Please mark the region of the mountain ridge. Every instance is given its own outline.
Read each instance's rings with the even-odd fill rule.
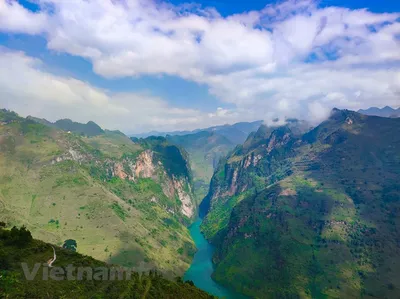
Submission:
[[[367,109],[360,109],[356,112],[366,115],[374,116],[389,117],[400,117],[400,107],[396,109],[393,108],[388,106],[386,106],[382,108],[375,107],[371,107]]]
[[[134,143],[120,132],[104,131],[100,135],[90,136],[63,130],[22,117],[13,112],[0,110],[0,203],[3,208],[0,219],[10,226],[19,226],[26,225],[36,238],[60,245],[67,239],[77,240],[79,252],[113,263],[128,266],[146,265],[155,266],[167,276],[181,275],[188,267],[196,249],[187,228],[196,215],[196,205],[194,199],[191,172],[184,150],[168,143],[166,139],[156,140],[149,139]]]
[[[70,119],[61,119],[54,122],[47,121],[46,119],[42,119],[31,116],[27,116],[27,120],[32,120],[38,123],[48,126],[54,127],[68,132],[72,132],[90,137],[101,135],[105,132],[102,128],[93,121],[89,121],[85,124],[77,122],[75,122]]]
[[[266,132],[268,137],[247,152],[235,151],[217,168],[212,180],[209,193],[200,209],[208,211],[202,226],[203,233],[216,247],[214,258],[216,266],[213,277],[220,283],[252,297],[293,297],[300,296],[305,298],[384,297],[395,297],[399,295],[400,285],[394,278],[400,273],[400,265],[398,244],[400,223],[396,214],[400,209],[399,195],[400,167],[400,119],[363,115],[353,111],[334,109],[328,120],[302,135],[295,135],[288,127]]]

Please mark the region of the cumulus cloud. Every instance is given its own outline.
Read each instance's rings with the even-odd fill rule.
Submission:
[[[83,57],[92,62],[95,73],[105,77],[118,77],[167,74],[176,76],[208,86],[210,92],[219,99],[236,107],[233,111],[218,110],[205,116],[194,116],[194,111],[187,111],[186,123],[203,121],[208,118],[216,120],[280,117],[307,117],[318,120],[332,107],[356,109],[373,105],[399,105],[400,51],[400,13],[373,13],[364,9],[356,10],[340,7],[320,7],[312,0],[294,0],[266,6],[263,10],[223,17],[214,9],[193,5],[176,6],[159,1],[145,0],[128,0],[120,1],[98,0],[81,1],[59,0],[38,0],[42,11],[33,14],[17,4],[4,0],[0,0],[0,16],[7,16],[6,20],[0,18],[0,30],[11,32],[24,32],[28,34],[43,34],[46,38],[50,49]],[[156,122],[161,123],[166,120],[160,118]]]
[[[27,10],[16,1],[4,0],[0,0],[0,29],[1,29],[7,32],[24,33],[33,34],[37,34],[45,31],[47,20],[47,15],[43,13],[33,13]]]
[[[122,130],[128,133],[137,133],[154,129],[174,130],[182,127],[192,129],[202,126],[222,124],[220,122],[231,122],[237,120],[237,115],[229,115],[229,111],[219,109],[210,115],[194,109],[183,109],[170,106],[165,100],[143,93],[114,93],[110,91],[96,88],[85,82],[71,78],[59,76],[43,71],[41,61],[30,57],[21,52],[10,51],[3,48],[0,53],[0,106],[16,111],[24,116],[32,115],[53,121],[64,118],[72,118],[76,121],[85,122],[93,120],[105,128]],[[222,114],[223,118],[213,116]]]

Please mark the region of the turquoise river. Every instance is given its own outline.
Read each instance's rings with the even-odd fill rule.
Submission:
[[[184,281],[191,280],[199,288],[217,297],[231,299],[242,299],[245,297],[228,290],[214,281],[211,277],[214,270],[214,266],[212,262],[213,248],[204,237],[200,230],[200,226],[202,222],[202,218],[198,218],[189,228],[192,237],[195,243],[197,250],[190,268],[187,271],[184,276]]]

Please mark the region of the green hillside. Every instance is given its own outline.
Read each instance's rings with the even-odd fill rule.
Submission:
[[[91,120],[86,124],[75,122],[69,119],[64,119],[58,120],[54,123],[50,122],[45,119],[42,119],[31,116],[28,116],[27,119],[32,120],[38,123],[60,129],[68,132],[72,132],[80,135],[85,136],[91,137],[100,135],[104,133],[103,129]]]
[[[104,273],[97,270],[100,266],[111,278],[111,270],[113,266],[63,248],[54,247],[57,257],[51,268],[41,266],[33,280],[28,280],[24,274],[21,263],[26,263],[29,271],[33,270],[36,263],[44,264],[53,256],[53,245],[32,239],[30,233],[24,229],[18,229],[6,230],[0,227],[0,298],[28,298],[32,299],[39,298],[126,298],[151,299],[168,298],[173,299],[178,298],[187,299],[214,298],[189,283],[184,283],[178,278],[176,282],[164,279],[160,273],[153,271],[143,273],[133,272],[130,279],[123,276],[124,280],[118,280],[118,276],[113,280],[97,280],[108,276],[96,276],[96,273]],[[93,277],[85,272],[82,280],[75,279],[79,276],[78,267],[92,268]],[[44,280],[44,274],[55,270],[65,272],[57,275],[57,281],[52,279]],[[69,273],[74,280],[68,280],[68,265],[76,268]],[[94,280],[88,280],[89,276]],[[54,267],[63,267],[58,269]]]
[[[398,215],[400,208],[400,120],[362,115],[351,111],[335,109],[328,120],[304,135],[300,135],[287,126],[270,131],[258,132],[258,137],[239,148],[219,166],[213,177],[210,191],[201,208],[209,211],[201,229],[217,248],[214,258],[216,265],[214,277],[217,281],[248,295],[263,298],[398,298],[400,294],[400,259],[399,234],[400,224]]]
[[[9,227],[26,225],[35,238],[61,246],[66,239],[76,240],[78,252],[105,261],[126,266],[141,268],[155,267],[170,277],[183,274],[188,267],[196,250],[186,227],[192,220],[196,210],[192,188],[191,176],[185,152],[165,140],[158,142],[143,141],[134,143],[120,132],[105,131],[99,135],[90,137],[65,131],[27,119],[18,117],[15,113],[2,110],[0,116],[0,209],[0,221],[6,222]]]

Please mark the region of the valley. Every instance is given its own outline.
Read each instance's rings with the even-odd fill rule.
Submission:
[[[8,110],[0,110],[0,222],[6,223],[7,228],[25,226],[35,238],[71,250],[109,264],[129,267],[140,273],[155,270],[168,279],[176,279],[184,292],[193,285],[212,295],[229,299],[291,297],[314,298],[396,298],[400,289],[396,278],[400,270],[399,233],[400,148],[399,119],[364,115],[353,111],[334,109],[327,120],[314,127],[303,121],[288,118],[284,125],[268,126],[257,123],[244,123],[180,135],[152,136],[144,138],[128,137],[118,131],[105,130],[92,122],[80,124],[67,119],[53,123],[33,117],[24,118]]]
[[[200,227],[203,220],[199,217],[189,228],[190,232],[196,246],[197,251],[190,267],[186,272],[184,278],[185,281],[193,281],[196,286],[210,294],[220,298],[235,299],[245,298],[242,295],[227,289],[213,280],[212,275],[215,269],[212,261],[214,250],[213,246],[206,240],[201,232]]]
[[[247,1],[213,0],[0,0],[0,299],[400,299],[400,0],[265,0]]]

